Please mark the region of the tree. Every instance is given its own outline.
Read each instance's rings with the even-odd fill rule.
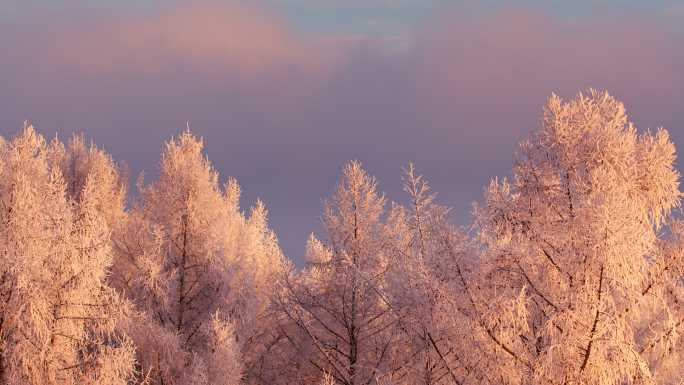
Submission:
[[[143,364],[153,381],[167,384],[185,373],[178,383],[237,384],[242,376],[244,358],[248,364],[258,359],[255,338],[261,331],[262,313],[266,310],[275,272],[284,266],[285,262],[274,234],[268,227],[267,211],[260,201],[247,218],[239,210],[240,187],[234,179],[230,179],[224,188],[219,187],[218,174],[203,153],[203,142],[187,131],[166,143],[161,159],[159,179],[149,186],[141,186],[141,202],[130,212],[125,233],[116,241],[123,256],[117,286],[146,313],[144,317],[154,330],[140,329],[131,333],[139,343]],[[149,338],[154,333],[165,336],[161,339]],[[162,348],[159,341],[167,341]]]
[[[107,227],[110,231],[110,238],[109,242],[113,253],[113,259],[107,279],[110,285],[118,289],[122,288],[119,284],[128,265],[127,256],[120,250],[118,240],[124,236],[125,226],[128,220],[128,214],[126,210],[126,202],[127,186],[125,170],[117,164],[110,155],[93,144],[86,146],[84,135],[73,135],[66,146],[55,138],[50,145],[49,161],[52,166],[60,170],[64,177],[67,195],[77,205],[83,204],[85,181],[92,181],[89,194],[92,209],[97,210],[106,222]]]
[[[56,139],[52,141],[51,146],[50,163],[61,170],[65,180],[67,195],[76,202],[81,202],[86,181],[90,178],[96,179],[91,188],[91,199],[96,199],[95,208],[100,212],[107,222],[108,227],[114,232],[118,232],[120,224],[124,222],[127,188],[127,176],[124,168],[120,167],[108,153],[92,144],[87,146],[83,135],[73,135],[66,146]]]
[[[305,270],[286,279],[284,289],[277,298],[279,308],[293,327],[284,326],[282,330],[286,333],[293,331],[298,334],[287,335],[287,340],[304,359],[306,367],[313,370],[308,382],[316,382],[325,374],[333,377],[337,383],[348,385],[376,383],[377,379],[388,376],[399,370],[394,361],[394,350],[398,348],[399,332],[395,329],[396,319],[391,313],[387,296],[385,279],[389,264],[388,237],[382,220],[385,198],[377,193],[375,180],[364,171],[359,162],[352,162],[344,168],[343,177],[331,201],[327,202],[323,222],[328,241],[324,243],[311,236],[307,249],[309,264]]]
[[[641,330],[648,331],[639,335],[640,348],[639,352],[647,361],[654,374],[656,383],[672,385],[679,384],[684,380],[684,367],[680,364],[684,359],[684,341],[682,341],[682,332],[684,328],[684,285],[682,284],[684,276],[684,223],[680,220],[672,220],[669,225],[670,234],[659,242],[657,253],[648,272],[648,280],[642,291],[647,296],[652,292],[657,294],[663,302],[656,301],[652,302],[646,301],[641,308],[642,315],[636,319]]]
[[[439,204],[428,183],[409,165],[402,178],[409,202],[387,204],[374,179],[355,161],[346,165],[335,193],[325,204],[322,236],[310,235],[306,248],[306,267],[298,270],[285,258],[269,225],[267,207],[259,200],[245,213],[240,206],[241,187],[233,177],[221,186],[219,175],[204,154],[204,142],[187,131],[164,143],[157,180],[147,184],[139,178],[140,196],[127,208],[125,171],[105,152],[76,135],[65,145],[56,138],[48,143],[28,125],[9,142],[0,137],[0,384],[210,385],[265,384],[415,385],[548,384],[571,385],[682,384],[684,377],[684,222],[672,213],[680,207],[679,174],[675,168],[675,149],[666,130],[639,132],[628,119],[622,104],[607,93],[591,91],[566,102],[554,95],[545,106],[541,127],[521,144],[510,179],[493,180],[474,209],[474,223],[468,232],[451,224],[448,208]]]
[[[0,308],[0,382],[7,384],[126,384],[134,374],[133,348],[126,337],[116,332],[120,299],[104,282],[111,262],[111,251],[108,243],[109,231],[103,218],[94,207],[95,179],[87,178],[83,184],[81,204],[76,206],[66,195],[67,188],[60,169],[49,164],[56,147],[46,145],[43,138],[28,124],[21,134],[8,143],[2,141],[0,161]]]
[[[627,119],[623,105],[607,93],[593,91],[566,102],[553,95],[546,104],[542,126],[521,148],[521,153],[515,164],[512,183],[493,181],[487,190],[485,202],[475,213],[484,250],[478,272],[463,279],[475,328],[488,350],[486,354],[491,381],[501,383],[632,384],[653,383],[658,369],[644,352],[649,349],[662,349],[674,342],[675,333],[654,344],[663,330],[668,330],[674,310],[664,288],[673,284],[672,277],[657,272],[672,266],[672,260],[658,251],[660,232],[673,209],[679,205],[678,172],[673,168],[674,148],[665,130],[640,134]]]
[[[464,262],[463,257],[470,252],[468,239],[464,233],[449,223],[449,209],[435,203],[436,195],[422,176],[417,174],[412,163],[403,174],[404,190],[409,196],[409,205],[393,204],[388,220],[388,226],[393,236],[393,260],[391,278],[392,309],[402,325],[406,340],[403,345],[410,347],[406,354],[404,368],[406,372],[402,384],[461,384],[465,381],[471,349],[464,343],[468,337],[458,306],[462,299],[462,287],[456,276],[454,265]]]

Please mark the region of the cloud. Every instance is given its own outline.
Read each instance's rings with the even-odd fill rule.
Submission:
[[[60,36],[61,44],[51,47],[50,55],[63,58],[67,64],[77,66],[82,70],[100,72],[133,69],[149,72],[165,71],[171,62],[180,62],[200,71],[236,71],[243,75],[266,72],[285,67],[299,67],[303,70],[313,70],[317,64],[315,60],[301,61],[307,48],[304,43],[297,40],[279,18],[263,10],[241,6],[223,7],[177,8],[152,17],[143,17],[121,22],[113,21],[104,21],[102,26],[90,31],[77,30],[65,31],[65,36]]]
[[[672,113],[681,103],[684,87],[681,69],[684,64],[684,39],[672,34],[656,20],[646,18],[622,17],[611,19],[591,17],[567,20],[528,8],[507,8],[473,18],[465,17],[459,13],[450,13],[422,32],[416,52],[419,92],[426,114],[431,116],[437,126],[480,126],[487,129],[470,131],[482,142],[492,136],[509,141],[511,132],[518,136],[535,127],[532,112],[541,110],[541,104],[552,91],[569,96],[589,87],[608,89],[626,102],[629,110],[646,125],[674,123]]]
[[[0,70],[0,133],[11,136],[26,117],[47,133],[83,130],[120,159],[128,161],[134,174],[143,168],[153,175],[161,142],[190,122],[193,129],[205,137],[210,157],[223,176],[234,175],[242,182],[248,202],[259,196],[267,202],[276,228],[290,256],[298,257],[309,231],[317,229],[322,199],[332,191],[342,164],[349,159],[361,159],[393,199],[402,199],[398,170],[409,161],[415,161],[447,204],[454,206],[458,223],[468,223],[470,202],[478,198],[489,177],[508,173],[517,142],[538,125],[542,104],[552,91],[568,97],[588,87],[606,88],[627,104],[627,111],[640,127],[666,126],[679,146],[684,146],[684,49],[682,37],[655,16],[622,15],[562,18],[532,7],[439,10],[422,24],[417,32],[398,41],[362,33],[326,34],[300,31],[274,8],[232,2],[225,4],[183,5],[125,14],[83,13],[64,18],[38,17],[29,22],[0,25],[0,48],[4,60]]]
[[[345,60],[345,53],[352,45],[349,39],[323,39],[317,36],[297,33],[287,21],[273,9],[237,1],[209,2],[168,6],[137,14],[96,10],[77,11],[61,18],[52,13],[36,13],[29,23],[14,23],[1,27],[0,49],[8,54],[0,74],[5,80],[5,93],[18,107],[8,115],[26,114],[32,118],[61,115],[67,118],[57,120],[71,125],[75,115],[84,118],[77,129],[83,129],[88,123],[88,115],[110,116],[114,111],[142,115],[157,113],[176,117],[184,111],[186,116],[179,121],[196,119],[191,113],[195,105],[203,105],[202,112],[236,111],[236,115],[261,114],[270,122],[292,116],[303,105],[311,101]],[[162,106],[174,111],[163,111]]]
[[[235,1],[220,5],[214,3],[194,6],[177,6],[139,15],[119,14],[111,16],[98,12],[82,14],[82,22],[53,22],[44,19],[30,25],[45,24],[34,30],[20,24],[9,35],[8,49],[15,51],[16,64],[24,78],[30,81],[38,74],[40,81],[50,81],[52,77],[74,74],[83,79],[123,78],[130,79],[175,78],[189,73],[205,82],[218,82],[223,85],[235,84],[253,88],[289,79],[310,82],[320,81],[329,75],[325,72],[334,67],[332,62],[336,57],[336,51],[319,46],[315,38],[299,37],[282,18],[269,9]]]

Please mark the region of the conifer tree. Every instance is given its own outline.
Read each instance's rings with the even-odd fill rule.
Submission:
[[[104,282],[111,262],[111,250],[108,242],[109,232],[106,222],[94,206],[95,178],[84,180],[81,205],[75,205],[66,195],[67,188],[60,169],[50,164],[52,149],[31,126],[26,126],[21,134],[0,147],[0,217],[0,382],[7,384],[127,384],[134,374],[133,348],[126,337],[115,332],[121,300]]]
[[[203,142],[187,131],[166,143],[161,159],[159,179],[150,185],[141,184],[141,201],[129,214],[125,233],[117,240],[123,256],[118,285],[139,308],[145,310],[143,317],[150,328],[138,328],[130,333],[139,344],[142,360],[154,383],[168,383],[177,377],[180,384],[237,384],[251,363],[259,359],[258,336],[265,327],[263,314],[268,307],[274,275],[286,265],[274,234],[269,228],[265,206],[259,200],[249,216],[245,216],[239,209],[240,187],[233,178],[222,188],[219,184],[219,176],[203,153]],[[160,339],[149,338],[156,333],[163,335]]]
[[[477,221],[485,251],[476,277],[466,285],[470,311],[483,344],[489,348],[485,361],[489,363],[491,381],[499,383],[630,384],[655,383],[657,369],[643,352],[671,322],[672,304],[666,297],[667,278],[653,273],[671,264],[658,250],[660,231],[680,199],[679,174],[674,168],[674,147],[665,130],[641,133],[628,121],[623,104],[604,92],[591,91],[567,102],[553,95],[546,104],[542,127],[524,144],[514,168],[512,181],[492,182],[486,193],[486,201],[477,211]],[[651,348],[661,349],[674,342],[675,333]]]
[[[434,202],[436,195],[423,177],[417,174],[412,163],[408,165],[403,174],[404,189],[409,199],[408,205],[393,204],[388,220],[388,227],[393,236],[393,262],[391,272],[392,309],[400,321],[405,338],[404,371],[401,384],[459,384],[466,381],[470,349],[465,342],[469,336],[462,326],[463,322],[457,305],[462,299],[462,287],[458,281],[455,269],[455,264],[463,264],[463,256],[470,252],[468,239],[463,233],[449,222],[449,209]]]
[[[312,237],[307,248],[310,264],[302,273],[289,279],[279,298],[280,309],[295,326],[296,335],[288,335],[287,339],[294,344],[299,354],[305,355],[306,366],[313,370],[310,382],[329,374],[338,383],[348,385],[376,383],[378,379],[391,376],[397,369],[394,360],[394,350],[398,347],[399,333],[395,328],[397,318],[391,314],[386,289],[386,275],[388,267],[388,236],[382,220],[385,198],[377,192],[376,181],[364,171],[359,162],[352,162],[344,168],[343,177],[332,199],[327,202],[323,221],[327,239],[326,244]]]

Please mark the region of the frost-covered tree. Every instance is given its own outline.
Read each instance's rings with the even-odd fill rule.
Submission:
[[[639,353],[645,357],[653,371],[657,383],[670,385],[681,384],[684,379],[684,342],[681,337],[684,330],[684,223],[680,220],[670,221],[670,235],[660,242],[658,252],[655,256],[648,272],[648,279],[642,291],[647,296],[652,292],[658,295],[658,302],[647,302],[642,309],[644,314],[640,318],[640,328],[647,332],[640,335],[640,348]],[[652,322],[653,317],[661,322]]]
[[[520,384],[540,383],[617,385],[655,383],[659,368],[656,357],[661,356],[677,341],[676,309],[667,288],[681,283],[681,278],[661,273],[673,268],[673,259],[659,247],[661,231],[673,208],[679,205],[678,173],[673,166],[675,152],[666,130],[639,133],[627,118],[623,104],[606,93],[591,91],[567,102],[553,95],[545,107],[542,127],[523,145],[513,171],[513,181],[493,181],[487,190],[484,204],[475,211],[484,252],[477,273],[462,275],[475,331],[486,350],[481,361],[487,363],[489,382]]]
[[[259,200],[251,210],[249,217],[243,219],[237,253],[238,259],[237,264],[239,268],[233,276],[234,295],[238,298],[239,310],[235,315],[239,320],[238,337],[243,354],[244,368],[247,383],[262,383],[273,384],[274,377],[284,379],[277,368],[283,369],[284,359],[291,351],[281,345],[277,346],[283,336],[278,329],[278,317],[272,305],[272,299],[281,277],[293,268],[290,262],[283,256],[274,233],[268,228],[267,212],[263,203]],[[240,190],[236,182],[231,179],[226,189],[228,194],[233,195]]]
[[[680,206],[679,174],[674,167],[675,149],[665,130],[640,132],[628,121],[623,104],[604,92],[590,91],[566,102],[553,95],[546,104],[541,126],[521,145],[510,180],[495,180],[486,188],[484,203],[475,206],[472,236],[449,222],[449,209],[438,204],[426,181],[410,165],[402,176],[408,203],[392,203],[388,209],[375,181],[356,161],[348,164],[332,198],[325,203],[322,237],[308,237],[305,268],[298,270],[283,256],[261,200],[245,213],[240,208],[240,185],[230,177],[224,186],[204,153],[204,143],[188,131],[164,143],[157,180],[147,185],[140,177],[138,200],[126,207],[126,174],[107,153],[75,135],[66,145],[56,139],[48,143],[29,126],[9,142],[0,137],[0,384],[221,385],[279,385],[302,384],[378,385],[585,384],[589,385],[684,384],[684,222],[671,213]]]
[[[83,135],[73,135],[65,146],[56,139],[51,143],[52,151],[50,155],[50,162],[61,170],[64,177],[68,196],[80,203],[86,181],[90,178],[96,179],[92,187],[91,195],[96,201],[96,208],[105,218],[110,229],[117,227],[124,222],[127,186],[125,169],[119,166],[108,153],[92,144],[87,146]]]
[[[49,156],[50,164],[62,171],[65,182],[67,195],[78,205],[83,203],[83,194],[86,181],[92,179],[92,186],[90,192],[90,199],[94,209],[102,215],[110,231],[110,242],[113,253],[113,261],[109,273],[108,280],[111,285],[117,289],[121,288],[119,284],[123,272],[128,264],[127,256],[120,250],[118,241],[123,235],[127,221],[126,202],[127,186],[125,170],[120,167],[108,153],[92,144],[87,146],[83,135],[73,135],[66,145],[55,139],[50,144],[51,150]]]
[[[107,270],[112,260],[107,223],[95,205],[96,179],[87,177],[82,183],[81,204],[76,204],[67,197],[67,187],[60,169],[50,162],[56,150],[55,144],[48,146],[31,126],[26,126],[22,133],[9,142],[1,141],[0,154],[0,382],[4,384],[127,384],[134,374],[133,348],[126,337],[115,331],[122,303],[114,292],[105,285]]]
[[[153,383],[204,384],[237,384],[242,376],[242,349],[251,360],[251,341],[259,330],[260,315],[267,308],[273,274],[285,264],[276,239],[267,222],[267,213],[262,203],[258,202],[248,218],[239,211],[239,186],[231,178],[225,188],[219,187],[218,174],[204,155],[202,142],[187,131],[166,143],[161,159],[159,180],[147,186],[141,186],[141,202],[128,215],[125,234],[116,241],[123,256],[117,286],[146,313],[143,317],[145,326],[132,331],[131,335],[139,346],[142,365]]]
[[[325,375],[331,376],[337,383],[346,385],[373,384],[379,379],[390,377],[399,370],[394,359],[401,332],[396,329],[397,317],[391,313],[386,290],[386,274],[391,262],[388,258],[389,237],[382,219],[385,201],[384,197],[377,192],[375,179],[368,175],[357,161],[345,166],[343,178],[331,200],[327,202],[323,222],[328,241],[324,243],[311,236],[307,248],[308,265],[301,273],[288,277],[278,298],[279,308],[294,327],[282,329],[288,341],[302,357],[302,366],[311,372],[311,377],[302,379],[308,383],[314,383]]]
[[[400,319],[407,349],[405,353],[404,375],[401,383],[412,384],[459,384],[464,382],[471,351],[466,346],[467,332],[463,327],[463,321],[457,305],[462,297],[462,287],[457,278],[454,264],[463,263],[463,257],[470,251],[467,236],[448,222],[448,208],[435,203],[436,195],[422,176],[417,175],[412,163],[403,174],[404,190],[408,195],[409,201],[406,206],[394,204],[389,216],[388,225],[394,240],[394,257],[390,276],[393,311]]]

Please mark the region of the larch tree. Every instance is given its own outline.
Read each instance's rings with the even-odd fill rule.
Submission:
[[[234,305],[238,339],[242,349],[246,383],[266,383],[273,384],[274,377],[282,377],[272,368],[281,366],[282,362],[269,362],[275,360],[282,360],[285,356],[277,354],[274,350],[281,348],[276,346],[282,336],[277,327],[278,322],[277,315],[272,305],[272,299],[282,276],[293,268],[292,264],[285,259],[273,231],[269,229],[267,211],[263,203],[258,199],[256,205],[251,209],[249,217],[243,219],[238,245],[235,256],[235,263],[237,267],[233,276],[233,285],[238,307]],[[236,190],[238,184],[232,179],[226,188],[228,192]]]
[[[406,373],[401,383],[433,385],[438,384],[460,384],[466,382],[470,350],[464,342],[468,337],[457,305],[462,297],[462,289],[454,268],[456,264],[463,263],[464,256],[469,252],[468,238],[461,230],[449,223],[449,209],[434,202],[436,195],[423,177],[417,174],[412,163],[408,165],[403,174],[403,187],[409,198],[408,205],[393,204],[388,220],[388,225],[393,238],[394,263],[390,274],[392,302],[392,309],[399,320],[405,335],[407,349],[404,367]]]
[[[105,283],[106,275],[112,260],[107,223],[94,205],[95,178],[87,178],[83,183],[81,205],[67,198],[67,188],[61,170],[50,163],[55,150],[53,145],[49,146],[28,124],[21,134],[0,146],[0,295],[0,382],[4,384],[127,384],[134,376],[134,352],[130,341],[116,330],[121,300]]]
[[[274,234],[268,227],[267,212],[263,203],[259,202],[247,217],[239,209],[240,187],[233,178],[224,187],[220,187],[217,173],[203,153],[203,142],[187,131],[166,143],[161,159],[159,180],[147,186],[141,186],[141,201],[129,214],[125,234],[116,241],[125,261],[117,284],[139,308],[146,310],[144,323],[154,330],[143,328],[131,332],[133,339],[139,342],[143,366],[154,383],[203,384],[238,384],[243,376],[244,360],[249,364],[261,354],[254,344],[263,327],[263,313],[267,308],[275,273],[286,265]],[[163,337],[154,338],[155,333]]]
[[[73,135],[65,146],[55,138],[50,145],[49,161],[51,165],[61,171],[65,181],[67,195],[77,205],[83,204],[85,181],[92,180],[89,197],[92,208],[98,211],[104,219],[110,232],[110,243],[113,254],[113,261],[107,278],[111,287],[122,289],[121,281],[128,272],[127,268],[129,264],[128,256],[120,250],[118,240],[123,237],[128,219],[126,208],[127,181],[125,170],[116,163],[110,154],[92,144],[87,146],[83,135]]]
[[[84,136],[75,134],[70,139],[68,143],[64,145],[56,139],[52,141],[51,146],[50,162],[61,170],[64,177],[68,196],[78,203],[81,201],[86,181],[90,178],[97,180],[93,183],[91,195],[96,201],[96,209],[101,212],[107,222],[108,227],[114,232],[118,232],[118,228],[125,220],[126,193],[128,188],[125,168],[117,164],[110,154],[93,144],[87,145]]]
[[[146,308],[132,305],[145,297],[144,291],[136,291],[136,282],[143,282],[150,277],[151,269],[160,268],[142,257],[133,260],[126,243],[127,235],[134,229],[140,232],[140,213],[136,210],[129,216],[125,209],[126,193],[127,186],[123,172],[110,155],[93,144],[87,146],[83,135],[73,135],[66,145],[55,139],[50,144],[49,160],[53,167],[61,170],[65,180],[67,194],[77,207],[88,204],[90,208],[100,213],[111,232],[109,242],[114,255],[107,277],[108,285],[125,296],[117,322],[117,330],[131,337],[136,349],[136,377],[134,383],[147,383],[167,377],[188,380],[191,376],[186,364],[190,359],[187,352],[183,349],[176,333],[162,327],[151,317]],[[89,196],[89,202],[84,201],[84,189],[86,181],[93,181]],[[144,231],[137,240],[142,245],[155,245],[154,240],[146,239]],[[150,362],[156,362],[157,372],[152,372]]]
[[[127,208],[125,171],[105,152],[76,135],[65,145],[56,138],[48,143],[29,125],[8,142],[0,136],[0,384],[65,385],[288,385],[292,384],[353,385],[561,385],[682,385],[684,376],[684,222],[673,214],[681,199],[674,146],[665,130],[639,132],[628,119],[623,104],[607,93],[592,90],[566,102],[555,95],[547,101],[540,127],[520,146],[510,180],[493,180],[486,189],[483,203],[474,206],[474,223],[468,232],[450,223],[449,209],[439,204],[429,186],[410,164],[402,177],[409,202],[387,205],[374,180],[355,160],[344,167],[338,188],[325,204],[320,238],[311,233],[306,246],[304,269],[297,269],[286,259],[268,222],[268,211],[261,200],[244,213],[240,207],[241,188],[233,177],[221,186],[218,173],[204,154],[204,142],[187,131],[163,145],[158,179],[147,185],[139,178],[140,196]]]
[[[225,304],[229,296],[230,268],[224,255],[225,231],[230,222],[228,207],[218,184],[218,175],[202,152],[204,144],[187,131],[165,144],[160,163],[160,179],[148,186],[141,186],[141,202],[131,211],[126,226],[126,231],[116,242],[128,264],[120,269],[117,285],[141,309],[146,310],[140,330],[132,330],[131,334],[138,347],[142,367],[150,382],[157,384],[237,384],[241,375],[239,350],[232,334],[233,327]],[[227,360],[221,365],[215,366],[216,353]]]
[[[671,212],[680,202],[679,175],[672,165],[675,158],[674,147],[664,129],[641,133],[628,121],[623,104],[606,93],[593,90],[566,102],[553,95],[545,106],[542,127],[523,145],[513,171],[513,181],[493,181],[487,190],[485,202],[475,211],[483,252],[477,272],[470,275],[462,274],[474,331],[487,351],[481,360],[487,364],[489,382],[519,384],[647,384],[656,382],[658,366],[649,358],[676,342],[676,333],[662,334],[673,326],[673,302],[665,289],[676,284],[671,275],[657,273],[673,264],[673,259],[660,252],[662,230]]]
[[[640,347],[639,353],[645,358],[654,374],[655,383],[669,385],[680,385],[684,379],[684,341],[682,337],[684,330],[684,223],[680,220],[672,220],[669,225],[670,234],[659,242],[658,254],[654,257],[648,273],[648,278],[641,292],[645,295],[657,294],[656,301],[648,301],[641,307],[642,315],[637,319],[641,332],[638,336]],[[655,318],[659,322],[652,322]]]
[[[400,333],[396,328],[397,318],[391,313],[386,288],[386,275],[390,263],[388,254],[389,238],[382,219],[385,200],[377,191],[375,179],[368,175],[357,161],[345,166],[342,180],[331,200],[327,202],[323,222],[327,240],[325,244],[312,236],[307,247],[308,266],[300,273],[291,275],[284,283],[285,289],[277,293],[279,308],[294,327],[287,329],[287,324],[282,330],[287,333],[286,339],[304,359],[303,366],[311,371],[312,378],[302,378],[312,384],[327,375],[332,377],[336,383],[347,385],[376,384],[378,380],[391,377],[400,369],[394,359]]]

